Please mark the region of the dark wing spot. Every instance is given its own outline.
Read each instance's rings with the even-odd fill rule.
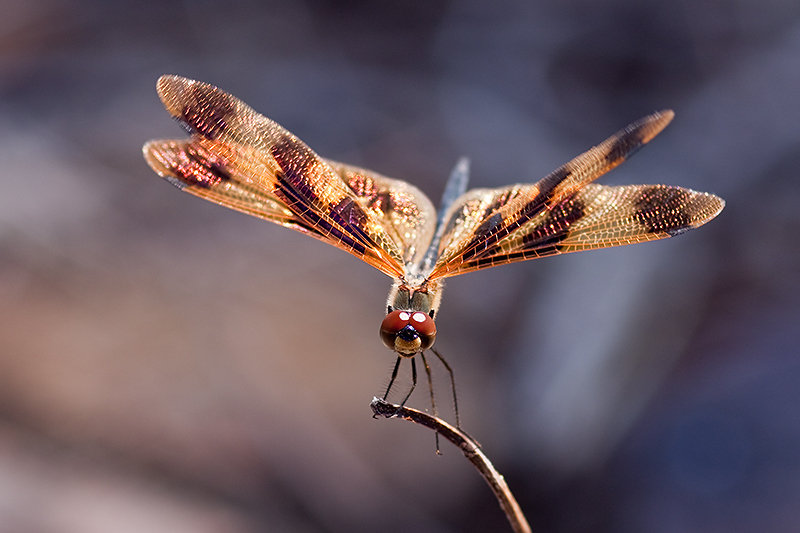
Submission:
[[[537,198],[541,198],[544,194],[548,199],[557,185],[569,177],[573,173],[568,164],[560,167],[541,180],[540,185],[542,190],[541,191]]]
[[[642,225],[651,233],[667,233],[671,235],[676,235],[685,231],[693,226],[693,221],[691,211],[691,202],[692,196],[690,192],[679,188],[656,185],[642,189],[640,198],[635,204],[636,211],[634,215],[635,220]]]
[[[352,232],[348,234],[332,224],[330,219],[323,217],[316,206],[322,204],[311,183],[316,171],[317,158],[300,140],[284,135],[270,150],[281,171],[276,173],[276,185],[275,192],[298,217],[304,220],[319,233],[331,236],[350,247],[354,253],[362,255],[367,253],[361,224],[366,218],[366,214],[349,198],[345,198],[337,204],[330,207],[330,217],[341,227],[346,228]]]
[[[364,227],[366,224],[367,217],[359,205],[349,197],[344,197],[336,204],[331,206],[330,213],[333,219],[337,221],[341,225],[345,227],[352,226],[358,228]]]
[[[484,221],[475,231],[467,250],[463,255],[463,259],[467,260],[483,252],[492,244],[497,241],[496,230],[503,224],[503,217],[501,213],[496,213]]]
[[[317,159],[310,153],[308,148],[299,140],[288,136],[283,136],[271,149],[272,155],[283,172],[279,177],[284,181],[303,198],[310,202],[317,199],[316,195],[310,186],[309,177],[310,172]]]
[[[367,226],[367,216],[360,205],[348,197],[344,197],[340,202],[330,207],[330,216],[352,236],[358,241],[368,246],[374,246],[374,242],[365,229]]]
[[[231,180],[232,178],[228,171],[218,162],[211,162],[208,167],[209,172],[218,179],[219,182],[226,182]]]
[[[519,211],[520,215],[514,228],[519,227],[539,214],[552,200],[557,187],[572,174],[572,170],[566,164],[551,173],[538,183],[539,192],[524,206]]]
[[[559,168],[554,171],[548,176],[548,180],[553,182],[558,183],[562,181],[571,175],[572,172],[566,165]]]
[[[523,236],[523,250],[553,248],[553,253],[557,252],[557,245],[567,237],[571,225],[585,216],[585,204],[573,195],[552,208],[535,230]]]
[[[203,84],[196,84],[192,86],[189,102],[184,108],[179,118],[192,132],[197,133],[210,140],[217,138],[227,127],[228,120],[236,112],[236,107],[232,97],[213,87]]]
[[[295,214],[302,226],[312,228],[314,232],[337,239],[349,247],[354,254],[361,255],[366,254],[366,248],[362,243],[357,241],[349,234],[343,232],[328,220],[320,215],[311,204],[294,189],[281,172],[276,173],[277,181],[277,186],[274,192]]]
[[[484,221],[477,229],[467,250],[463,255],[464,260],[479,256],[487,252],[491,253],[495,248],[496,243],[525,224],[541,212],[552,197],[557,186],[573,173],[567,166],[563,166],[550,174],[538,183],[539,192],[518,211],[513,219],[505,220],[500,213],[496,213]],[[496,206],[491,206],[486,210],[490,212],[508,201],[505,197],[497,198]]]
[[[377,187],[376,187],[373,179],[360,173],[347,173],[347,181],[348,185],[358,197],[370,199],[370,201],[377,196]]]
[[[384,214],[390,211],[401,211],[401,207],[389,191],[380,193],[373,196],[368,203],[369,207]]]
[[[641,128],[631,128],[630,125],[612,145],[606,157],[607,162],[612,163],[629,158],[644,146],[643,139],[643,132]]]
[[[486,220],[478,229],[472,240],[478,245],[469,253],[464,255],[465,260],[480,255],[495,245],[499,241],[531,220],[542,212],[553,197],[556,187],[572,174],[571,170],[564,166],[551,173],[537,184],[541,190],[518,211],[514,219],[506,221],[502,226],[503,220],[499,213]]]
[[[224,162],[196,147],[189,145],[186,150],[169,162],[169,169],[173,175],[167,176],[168,181],[177,187],[194,186],[207,189],[213,187],[222,182],[233,179],[224,166]]]

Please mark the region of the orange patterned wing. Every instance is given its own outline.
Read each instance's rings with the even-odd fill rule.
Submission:
[[[401,277],[408,257],[416,256],[416,249],[425,247],[433,231],[435,216],[430,202],[420,191],[404,182],[383,177],[371,172],[323,160],[299,139],[276,123],[259,114],[238,99],[211,85],[175,76],[162,76],[157,82],[157,91],[168,111],[186,127],[192,138],[182,141],[151,141],[143,147],[145,159],[157,173],[184,191],[234,209],[301,231],[347,251],[392,277]]]
[[[447,224],[439,249],[439,256],[429,277],[433,279],[460,274],[501,264],[568,252],[609,247],[669,237],[699,226],[714,218],[724,208],[724,201],[717,196],[664,185],[601,186],[589,183],[623,162],[662,130],[674,116],[671,111],[654,114],[628,126],[605,141],[561,167],[536,184],[521,184],[498,189],[477,189],[469,191],[455,202],[446,218]]]
[[[338,173],[357,197],[359,202],[365,210],[378,219],[383,229],[388,235],[403,251],[403,260],[405,265],[414,264],[421,260],[433,237],[436,224],[436,210],[426,195],[414,186],[404,181],[386,177],[372,171],[329,160],[325,161]]]

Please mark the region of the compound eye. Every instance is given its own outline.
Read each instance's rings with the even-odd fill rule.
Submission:
[[[434,343],[436,335],[436,326],[434,321],[428,314],[421,312],[412,312],[408,323],[416,330],[420,337],[421,343],[420,350],[425,350],[431,347]]]
[[[380,335],[383,342],[387,347],[393,350],[395,349],[395,339],[399,331],[403,329],[408,324],[412,314],[406,311],[395,310],[388,314],[383,320],[380,331]]]

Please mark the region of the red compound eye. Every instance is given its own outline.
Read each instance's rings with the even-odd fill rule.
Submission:
[[[408,312],[395,310],[389,313],[384,319],[381,325],[380,333],[383,343],[389,348],[393,350],[395,349],[395,340],[397,333],[407,325],[411,315]]]
[[[424,350],[429,348],[433,345],[436,335],[436,328],[434,320],[427,314],[422,312],[414,312],[411,316],[409,323],[418,333],[422,342],[420,350]]]
[[[404,342],[412,342],[418,338],[420,343],[417,351],[428,349],[433,345],[436,334],[435,321],[428,315],[422,312],[396,310],[389,313],[384,319],[381,326],[380,333],[383,343],[392,350],[397,350],[396,341],[398,334]]]

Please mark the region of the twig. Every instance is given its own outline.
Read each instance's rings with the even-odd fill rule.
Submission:
[[[475,440],[461,430],[438,418],[417,410],[392,404],[378,398],[374,398],[370,405],[375,415],[387,418],[400,418],[414,422],[434,430],[459,448],[465,456],[478,470],[493,491],[512,528],[515,533],[531,533],[530,527],[518,504],[505,481],[481,450]]]

